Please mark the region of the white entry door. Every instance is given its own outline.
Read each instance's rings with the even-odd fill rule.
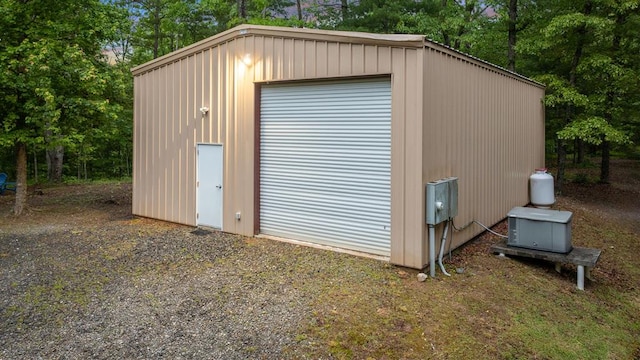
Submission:
[[[223,150],[222,145],[214,144],[197,144],[197,205],[196,224],[215,228],[222,229],[223,172]]]

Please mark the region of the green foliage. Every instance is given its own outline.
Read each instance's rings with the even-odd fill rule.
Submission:
[[[618,130],[615,128],[603,118],[599,117],[586,117],[588,118],[579,119],[572,122],[563,129],[558,132],[558,138],[566,140],[570,140],[579,139],[589,144],[600,145],[603,141],[607,141],[611,143],[615,143],[626,144],[630,143],[630,139],[628,135],[623,132]]]
[[[552,17],[547,25],[543,29],[542,33],[544,41],[538,42],[542,48],[553,48],[559,45],[570,43],[581,28],[590,33],[592,40],[599,41],[605,41],[613,24],[611,20],[606,18],[578,12],[573,12],[566,14],[562,14]]]
[[[544,75],[536,76],[535,80],[547,85],[547,93],[544,100],[546,106],[552,108],[570,105],[576,107],[585,107],[588,105],[589,101],[587,96],[581,93],[574,87],[569,84],[568,80],[557,75],[551,74],[546,74]]]
[[[242,23],[248,23],[283,26],[308,26],[305,21],[292,18],[287,10],[295,2],[284,0],[240,0],[236,1],[226,0],[139,0],[135,1],[127,0],[120,0],[113,3],[116,8],[127,13],[129,22],[123,22],[125,28],[129,25],[130,31],[121,34],[119,44],[124,39],[129,39],[133,47],[132,62],[137,65],[179,49]]]
[[[370,0],[363,0],[349,4],[347,10],[337,6],[313,6],[312,11],[317,19],[320,27],[324,28],[381,33],[401,33],[424,34],[426,37],[452,47],[466,51],[471,51],[474,47],[480,29],[488,23],[490,19],[484,14],[488,6],[480,1],[452,1],[430,0],[418,2],[407,0],[396,1]]]
[[[47,147],[63,146],[72,153],[78,149],[83,149],[88,154],[97,147],[96,143],[108,135],[121,138],[122,123],[119,128],[109,128],[122,120],[123,105],[130,101],[126,95],[128,78],[117,68],[108,64],[102,54],[102,44],[113,30],[109,23],[109,7],[96,0],[83,2],[67,1],[56,2],[54,6],[45,6],[38,1],[33,1],[22,4],[14,1],[2,1],[0,5],[2,20],[0,24],[3,36],[0,42],[0,89],[3,97],[0,106],[3,116],[0,120],[0,148],[12,153],[14,144],[23,143],[36,153]],[[125,128],[131,128],[130,117],[125,121],[129,123]]]
[[[348,15],[337,27],[338,29],[384,33],[393,33],[403,29],[402,22],[403,16],[412,10],[417,17],[420,9],[410,1],[398,1],[390,2],[379,0],[364,0],[350,6]]]
[[[603,151],[610,145],[627,146],[637,139],[640,111],[640,45],[637,33],[639,22],[639,0],[616,2],[596,0],[576,1],[537,1],[537,13],[528,17],[533,20],[519,36],[517,51],[525,66],[520,68],[529,75],[548,86],[545,98],[547,127],[547,138],[555,138],[558,142],[557,151],[562,150],[563,141],[573,140],[602,147]]]

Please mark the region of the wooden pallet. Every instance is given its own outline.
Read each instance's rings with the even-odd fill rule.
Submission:
[[[589,270],[595,266],[601,254],[601,250],[592,248],[575,247],[568,253],[559,253],[509,246],[506,245],[506,241],[491,246],[491,251],[502,256],[508,255],[513,256],[532,258],[554,262],[556,271],[560,272],[561,264],[566,263],[577,265],[577,288],[584,291],[584,280],[585,274],[588,279],[592,280]]]

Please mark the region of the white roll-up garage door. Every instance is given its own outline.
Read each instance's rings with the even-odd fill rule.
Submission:
[[[390,182],[391,154],[391,96],[390,79],[381,79],[277,85],[264,85],[261,90],[260,133],[260,230],[262,234],[299,240],[382,255],[390,255]]]

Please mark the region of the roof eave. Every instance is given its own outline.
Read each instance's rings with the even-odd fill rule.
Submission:
[[[134,76],[175,61],[205,49],[230,40],[247,36],[263,36],[282,37],[298,39],[328,41],[346,43],[369,44],[388,46],[422,48],[425,44],[425,37],[420,35],[388,34],[379,34],[343,31],[334,31],[313,29],[280,27],[243,24],[233,28],[148,62],[135,67],[131,69]]]
[[[427,39],[424,43],[425,48],[429,48],[453,56],[460,58],[477,65],[503,74],[531,84],[541,88],[546,89],[545,85],[532,79],[518,73],[481,59],[448,46],[432,40]]]

